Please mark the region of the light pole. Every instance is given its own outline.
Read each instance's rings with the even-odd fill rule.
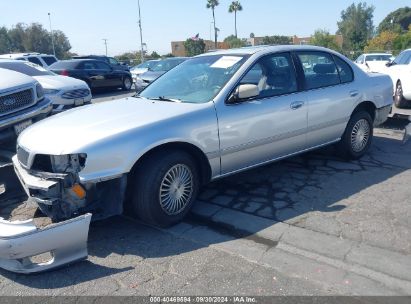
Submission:
[[[52,45],[53,51],[53,55],[56,56],[55,49],[54,40],[53,29],[52,31],[51,15],[49,11],[48,15],[49,17],[49,21],[51,36]]]
[[[141,51],[141,63],[145,62],[144,61],[144,53],[143,44],[142,27],[141,13],[140,6],[140,0],[138,0],[138,4],[139,20],[140,37]]]
[[[107,45],[107,43],[108,39],[102,39],[104,42],[105,46],[105,50],[106,56],[108,56]]]

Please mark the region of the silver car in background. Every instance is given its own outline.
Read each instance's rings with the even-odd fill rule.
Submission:
[[[75,243],[74,230],[88,225],[89,213],[96,219],[122,213],[124,204],[128,204],[142,220],[158,226],[169,226],[181,221],[194,204],[200,186],[210,181],[327,145],[337,143],[341,154],[348,158],[357,159],[366,153],[371,144],[374,126],[385,121],[392,105],[392,82],[387,75],[365,73],[352,62],[336,52],[323,48],[307,46],[266,46],[219,51],[209,53],[187,60],[162,76],[141,92],[139,96],[78,108],[47,119],[25,130],[19,137],[17,154],[13,159],[15,169],[27,193],[46,215],[65,224],[62,232],[54,231],[52,227],[40,237],[47,240],[47,248],[26,246],[26,256],[38,251],[58,250],[65,260],[54,259],[47,267],[78,259],[80,254],[72,248]],[[8,224],[10,243],[19,239],[19,224]],[[78,234],[78,251],[84,255],[84,234]],[[63,251],[65,234],[71,236],[69,250]],[[41,269],[31,265],[30,270],[19,264],[18,272]],[[4,263],[0,266],[16,271],[11,263]],[[12,244],[5,242],[0,249],[0,257],[3,249]],[[25,254],[20,249],[19,259]]]

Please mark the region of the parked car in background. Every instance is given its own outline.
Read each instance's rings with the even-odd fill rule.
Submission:
[[[159,61],[145,73],[139,75],[136,79],[135,84],[137,93],[146,87],[152,82],[162,75],[188,59],[184,57],[176,57],[164,59]]]
[[[36,53],[18,53],[14,54],[6,54],[0,55],[0,59],[25,60],[43,67],[43,68],[48,69],[50,65],[51,65],[59,60],[53,55],[51,55]]]
[[[129,71],[129,66],[125,64],[122,64],[116,59],[115,58],[102,55],[88,55],[84,56],[73,56],[73,59],[93,59],[102,61],[109,65],[114,69],[116,70],[120,70]]]
[[[361,55],[357,58],[355,62],[360,68],[366,72],[382,72],[385,70],[387,62],[391,62],[393,55],[389,53],[367,53]]]
[[[136,96],[81,108],[52,117],[23,132],[18,139],[18,153],[12,160],[24,188],[47,216],[63,221],[64,229],[54,226],[47,229],[49,235],[34,231],[18,256],[6,255],[10,261],[2,266],[14,272],[17,264],[20,272],[37,270],[32,264],[19,264],[15,260],[51,250],[49,246],[60,253],[45,267],[49,269],[87,256],[84,237],[87,232],[91,212],[96,219],[122,213],[124,201],[144,221],[160,226],[170,226],[182,220],[192,207],[201,186],[210,181],[258,166],[331,144],[338,144],[338,151],[348,158],[357,159],[366,154],[372,142],[373,127],[385,121],[392,105],[392,82],[387,75],[365,73],[351,61],[336,52],[321,47],[289,45],[233,49],[207,53],[187,60],[165,74]],[[20,223],[8,223],[8,238],[12,243],[21,237]],[[34,253],[29,243],[33,238],[40,242]],[[310,62],[314,68],[304,69],[304,62]],[[59,240],[69,237],[70,246]],[[2,247],[6,252],[9,247],[4,243]],[[40,264],[37,271],[46,268]],[[260,77],[254,78],[257,70]],[[246,77],[252,70],[253,76]]]
[[[407,49],[402,52],[391,62],[387,64],[386,68],[383,72],[387,74],[391,77],[393,83],[394,91],[393,93],[394,97],[394,101],[395,105],[399,108],[407,108],[411,107],[411,49]]]
[[[33,78],[17,72],[6,69],[0,68],[0,143],[15,140],[20,133],[26,128],[36,122],[46,117],[52,109],[52,103],[44,94],[43,89],[39,82]]]
[[[39,66],[30,62],[11,60],[6,60],[0,59],[0,68],[16,71],[36,79],[42,86],[45,94],[53,103],[53,112],[56,113],[78,106],[90,103],[92,98],[91,92],[88,86],[84,81],[70,77],[66,77],[58,75]]]
[[[86,82],[90,89],[121,88],[124,90],[129,91],[132,86],[132,77],[129,71],[112,69],[112,67],[103,61],[91,59],[74,59],[70,60],[66,60],[57,62],[50,67],[51,71],[59,75],[68,76],[82,80]]]
[[[130,71],[132,75],[133,79],[133,82],[136,82],[137,77],[142,74],[146,72],[160,61],[159,59],[157,60],[149,60],[142,63],[131,68]]]

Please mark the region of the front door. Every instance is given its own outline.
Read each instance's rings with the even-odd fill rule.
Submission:
[[[235,104],[228,104],[218,103],[216,107],[219,125],[221,160],[221,174],[225,174],[249,167],[304,150],[306,146],[307,116],[307,109],[306,102],[298,90],[296,72],[292,58],[289,53],[277,53],[260,58],[242,79],[239,84],[253,84],[258,86],[259,92],[258,96],[241,101]]]

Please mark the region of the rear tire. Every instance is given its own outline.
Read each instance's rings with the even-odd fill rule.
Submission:
[[[373,135],[373,121],[369,113],[365,111],[360,111],[353,114],[348,123],[346,129],[340,142],[337,147],[339,154],[345,158],[350,159],[358,159],[362,157],[368,150],[371,144]]]
[[[123,78],[122,89],[126,91],[130,91],[133,83],[132,79],[129,77],[125,77]]]
[[[404,108],[408,106],[408,101],[404,98],[403,93],[403,91],[401,81],[398,81],[394,97],[394,102],[396,107],[400,108]]]
[[[132,208],[137,216],[144,221],[156,226],[167,227],[178,223],[185,217],[191,208],[196,198],[199,187],[199,172],[196,163],[192,157],[184,151],[173,151],[157,152],[143,162],[143,164],[137,168],[132,181],[133,191],[133,195],[131,199]]]

